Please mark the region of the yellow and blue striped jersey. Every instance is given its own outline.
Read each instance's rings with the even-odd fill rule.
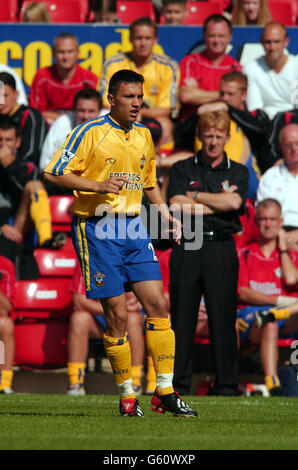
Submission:
[[[141,70],[137,69],[131,53],[119,53],[107,60],[103,66],[103,74],[100,86],[100,91],[103,101],[103,105],[106,109],[110,107],[107,97],[108,89],[108,84],[113,74],[122,69],[127,69],[132,70],[143,75],[145,81],[143,85],[144,99],[144,103],[150,108],[155,107],[176,109],[178,106],[178,94],[179,72],[178,64],[169,57],[165,55],[161,55],[153,52],[151,57],[147,63],[143,66]]]
[[[62,175],[72,173],[91,180],[102,182],[113,176],[121,176],[129,180],[123,187],[119,195],[111,193],[103,194],[81,191],[74,191],[74,201],[73,212],[80,217],[90,217],[100,214],[102,209],[108,205],[116,213],[139,214],[143,189],[154,187],[156,183],[155,153],[150,131],[144,125],[137,123],[131,124],[130,129],[124,129],[112,119],[109,114],[105,116],[89,121],[78,126],[71,132],[44,171],[54,175]]]

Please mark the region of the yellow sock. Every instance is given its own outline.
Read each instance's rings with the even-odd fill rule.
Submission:
[[[4,390],[6,388],[10,388],[12,387],[13,375],[13,371],[11,370],[0,370],[0,391]]]
[[[280,382],[278,376],[265,376],[264,381],[266,386],[269,391],[273,388],[275,387],[279,387],[280,386]]]
[[[174,366],[175,346],[175,338],[169,318],[150,318],[146,317],[146,342],[148,351],[152,358],[156,375],[156,391],[161,395],[172,393],[174,391],[172,383]]]
[[[135,394],[132,387],[131,356],[130,345],[129,345],[127,332],[123,338],[114,338],[109,336],[104,333],[103,337],[103,341],[106,354],[110,362],[113,372],[115,380],[121,400],[124,400],[130,398],[135,398]]]
[[[147,357],[147,364],[146,383],[146,392],[149,393],[154,393],[156,386],[156,376],[153,361],[151,356],[149,354]]]
[[[284,320],[290,317],[290,312],[289,308],[273,308],[269,310],[275,316],[275,320]]]
[[[84,383],[85,373],[86,363],[71,362],[67,362],[67,370],[70,387],[78,384],[82,384]]]
[[[141,380],[143,372],[143,365],[139,365],[137,366],[133,366],[131,367],[132,377],[132,381],[133,385],[138,386],[138,387],[141,386]]]
[[[35,226],[38,236],[38,241],[40,246],[46,241],[51,239],[52,235],[52,228],[50,207],[47,192],[44,190],[39,190],[31,195],[30,216]]]

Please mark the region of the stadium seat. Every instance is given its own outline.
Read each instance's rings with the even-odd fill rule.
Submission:
[[[202,25],[209,16],[213,14],[222,14],[222,7],[220,3],[215,1],[205,1],[201,2],[195,1],[187,1],[187,7],[188,13],[184,21],[184,25]]]
[[[298,4],[297,0],[269,0],[268,2],[269,6],[272,2],[275,3],[277,1],[283,3],[290,3],[292,7],[293,12],[296,23],[298,20]]]
[[[56,250],[52,250],[38,249],[34,250],[34,256],[36,260],[39,270],[39,278],[56,278],[58,283],[61,280],[58,278],[66,278],[64,277],[72,278],[73,274],[77,261],[77,257],[75,252],[73,248],[71,249]]]
[[[148,0],[117,0],[117,16],[120,20],[122,24],[129,24],[136,20],[137,18],[145,16],[149,17],[152,21],[156,20],[155,14],[152,2]]]
[[[61,367],[65,366],[67,358],[67,352],[66,345],[69,317],[72,311],[72,295],[70,291],[71,282],[71,278],[67,277],[63,278],[61,277],[57,283],[57,278],[40,278],[36,281],[17,281],[16,286],[16,290],[17,294],[12,315],[15,325],[15,341],[16,345],[15,356],[15,365],[24,366],[35,368],[42,368]]]
[[[0,10],[0,22],[17,22],[18,20],[18,0],[7,0],[4,2],[2,2]]]
[[[50,196],[49,199],[51,213],[52,219],[52,231],[58,231],[71,232],[71,223],[73,215],[71,210],[73,203],[73,196],[55,196]]]
[[[53,23],[85,23],[86,18],[86,14],[84,12],[84,8],[81,7],[79,0],[43,0],[48,9]],[[19,21],[22,22],[25,8],[33,1],[29,0],[25,0],[22,5],[19,17]]]
[[[281,23],[286,26],[295,26],[296,24],[297,18],[293,9],[291,1],[286,2],[285,0],[280,1],[270,0],[268,4],[273,20],[279,21]]]

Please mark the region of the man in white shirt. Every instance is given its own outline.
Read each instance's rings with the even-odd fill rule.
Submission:
[[[284,221],[284,228],[288,233],[287,240],[289,249],[298,251],[298,124],[293,123],[282,128],[279,135],[279,143],[284,159],[281,163],[270,168],[261,177],[257,193],[257,202],[268,198],[272,198],[278,200],[282,208],[282,214]]]
[[[44,143],[40,159],[39,167],[42,171],[46,167],[56,152],[64,142],[67,135],[75,126],[82,124],[87,121],[99,117],[102,113],[102,104],[99,92],[94,89],[86,88],[77,93],[74,100],[74,111],[68,112],[57,119],[51,126]]]
[[[285,26],[279,22],[271,21],[265,26],[262,33],[261,42],[265,51],[265,55],[247,63],[243,67],[243,73],[248,76],[249,85],[248,90],[247,105],[250,112],[256,109],[263,109],[268,115],[272,120],[278,112],[283,112],[288,111],[294,108],[292,84],[298,80],[298,58],[293,55],[285,53],[284,49],[288,47],[289,40]]]
[[[28,101],[24,86],[22,81],[14,70],[14,69],[4,64],[0,64],[0,73],[5,72],[9,73],[10,74],[14,77],[16,84],[16,90],[18,91],[18,95],[17,102],[20,105],[24,104],[23,105],[27,106],[28,105]]]

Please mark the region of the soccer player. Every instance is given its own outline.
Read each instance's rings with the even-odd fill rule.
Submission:
[[[160,213],[170,224],[169,230],[179,244],[181,233],[181,224],[171,216],[156,182],[155,153],[149,129],[135,122],[143,102],[143,76],[133,71],[124,69],[115,73],[109,82],[108,97],[111,108],[109,115],[82,124],[73,130],[45,170],[45,177],[48,181],[74,190],[74,200],[73,239],[84,277],[87,298],[99,299],[104,311],[107,325],[103,340],[106,354],[111,364],[120,397],[120,415],[139,418],[143,414],[132,387],[131,366],[131,354],[126,330],[127,324],[127,314],[125,300],[125,285],[129,284],[147,314],[146,323],[146,342],[148,350],[152,357],[156,374],[156,389],[151,401],[153,411],[163,412],[170,411],[176,416],[197,416],[197,412],[189,407],[174,390],[172,384],[175,348],[175,338],[167,313],[159,265],[150,239],[141,221],[140,213],[143,190],[150,202],[157,205]]]

